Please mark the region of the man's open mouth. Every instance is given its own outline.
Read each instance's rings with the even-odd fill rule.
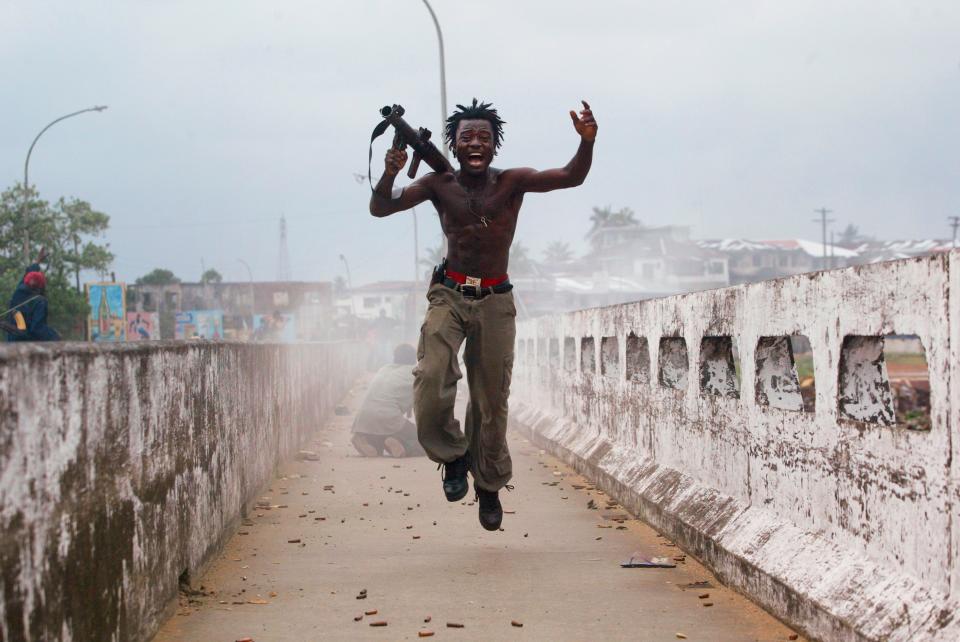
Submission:
[[[484,155],[481,153],[470,153],[467,157],[468,164],[472,166],[481,166],[484,162]]]

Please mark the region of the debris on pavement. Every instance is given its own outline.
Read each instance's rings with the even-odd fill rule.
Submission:
[[[422,630],[418,632],[418,637],[423,638],[430,637],[434,636],[434,632],[429,630]]]
[[[451,622],[447,622],[446,625],[449,628],[464,628],[464,624],[463,623]]]
[[[523,627],[523,623],[516,620],[511,620],[511,625],[515,627],[521,628]]]
[[[676,566],[668,557],[647,557],[635,552],[627,561],[620,563],[621,568],[676,568]]]
[[[375,621],[370,623],[369,626],[374,627],[385,627],[389,624],[385,621],[381,620],[379,621]]]
[[[703,580],[703,581],[692,582],[692,583],[678,585],[679,588],[684,589],[701,589],[716,588],[708,581]]]

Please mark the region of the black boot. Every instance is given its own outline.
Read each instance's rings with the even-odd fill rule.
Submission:
[[[468,451],[464,455],[451,462],[437,466],[444,468],[443,481],[443,489],[448,501],[453,502],[459,501],[465,497],[468,491],[469,487],[467,476],[470,466],[470,456]]]
[[[501,525],[503,515],[502,506],[499,500],[497,491],[488,491],[481,488],[474,484],[476,496],[479,506],[479,520],[484,529],[491,531],[495,531],[499,529]]]

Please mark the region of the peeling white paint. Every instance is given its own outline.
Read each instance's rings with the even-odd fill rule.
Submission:
[[[175,594],[182,570],[198,571],[231,532],[244,506],[272,476],[275,466],[301,446],[361,371],[364,350],[349,344],[274,345],[157,343],[98,346],[84,344],[0,345],[0,595],[0,640],[148,640]]]
[[[548,381],[532,356],[518,362],[511,401],[513,423],[578,467],[598,478],[622,501],[715,568],[726,581],[749,593],[774,613],[824,640],[960,640],[960,576],[956,561],[960,555],[960,476],[958,470],[960,395],[951,383],[959,375],[960,253],[956,253],[792,277],[781,280],[539,318],[518,324],[518,341],[556,337],[564,347],[568,338],[619,336],[621,345],[631,333],[660,348],[653,355],[652,376],[644,382],[580,372],[556,372]],[[876,409],[887,404],[874,376],[881,367],[860,342],[851,376],[841,377],[840,360],[845,337],[881,337],[888,334],[917,334],[928,353],[932,429],[924,432],[907,430]],[[738,347],[742,375],[739,399],[703,393],[698,378],[685,376],[683,364],[700,363],[702,338],[731,336]],[[811,342],[817,396],[815,413],[803,412],[794,370],[781,349],[760,338],[805,335]],[[858,411],[848,404],[840,413],[840,398],[856,399]],[[690,355],[682,354],[673,338],[683,338]],[[722,375],[708,364],[708,379]]]

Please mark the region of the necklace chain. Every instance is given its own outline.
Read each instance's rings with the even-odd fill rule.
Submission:
[[[484,227],[488,227],[488,219],[483,213],[486,202],[486,197],[485,193],[487,185],[486,184],[478,190],[470,189],[460,183],[461,188],[464,190],[464,199],[470,213],[477,218]],[[479,205],[477,208],[475,205],[479,200]],[[474,195],[479,193],[479,199]],[[479,214],[476,210],[479,209]]]

